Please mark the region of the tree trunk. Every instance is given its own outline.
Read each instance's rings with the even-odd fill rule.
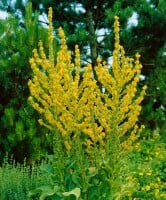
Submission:
[[[97,56],[97,39],[96,37],[94,23],[95,25],[93,18],[93,14],[91,10],[87,10],[87,26],[89,34],[90,44],[90,55],[92,63],[93,70],[96,62]]]

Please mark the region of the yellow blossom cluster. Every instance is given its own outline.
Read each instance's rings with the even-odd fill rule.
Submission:
[[[98,80],[94,79],[92,67],[91,65],[87,65],[83,70],[83,77],[80,77],[80,69],[81,65],[80,60],[80,54],[78,46],[75,47],[75,61],[72,62],[71,52],[68,49],[64,32],[62,28],[59,28],[60,48],[57,54],[56,63],[54,60],[53,43],[52,10],[50,7],[48,16],[49,22],[48,36],[49,46],[49,57],[46,56],[43,46],[42,41],[39,42],[39,48],[33,50],[33,56],[30,60],[31,67],[33,72],[33,78],[28,82],[31,94],[29,98],[33,106],[41,115],[43,119],[39,119],[39,123],[52,130],[57,129],[62,137],[67,151],[70,151],[72,147],[72,140],[79,134],[84,140],[85,145],[90,148],[92,145],[97,144],[104,146],[107,138],[117,135],[120,141],[125,135],[130,133],[128,143],[122,143],[122,146],[131,145],[135,141],[137,137],[136,135],[138,127],[136,124],[138,120],[138,116],[141,109],[140,104],[145,93],[146,87],[144,86],[141,93],[136,98],[137,88],[137,84],[139,80],[140,72],[142,66],[139,61],[139,54],[136,55],[136,60],[126,57],[123,47],[119,44],[119,24],[118,17],[115,17],[114,31],[115,33],[115,49],[113,53],[113,63],[111,67],[111,73],[109,73],[108,66],[98,58],[96,67],[95,68],[97,74]],[[106,89],[104,93],[96,81],[101,83],[102,87]]]
[[[107,65],[99,59],[98,60],[96,68],[98,79],[106,91],[103,96],[105,105],[110,112],[109,115],[110,120],[108,119],[111,128],[112,128],[111,132],[116,132],[117,135],[119,135],[119,141],[124,140],[124,136],[128,134],[128,139],[122,142],[122,148],[128,149],[132,144],[138,137],[138,132],[143,129],[143,125],[140,129],[137,125],[138,117],[140,113],[141,109],[140,103],[142,102],[147,87],[145,86],[142,87],[142,91],[139,93],[137,90],[137,84],[138,84],[142,66],[139,61],[140,54],[136,54],[136,58],[135,60],[125,56],[125,52],[123,48],[119,42],[119,26],[118,17],[115,17],[114,29],[115,37],[115,48],[113,52],[113,62],[111,68],[111,73],[109,73],[109,69]]]

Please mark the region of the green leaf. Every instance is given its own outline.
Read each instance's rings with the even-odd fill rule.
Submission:
[[[30,197],[35,195],[41,192],[42,191],[38,188],[30,191],[29,190],[28,196]]]
[[[76,188],[72,190],[71,191],[62,193],[65,197],[66,196],[74,195],[76,198],[77,200],[80,196],[80,188]]]
[[[88,169],[88,173],[89,177],[92,177],[98,174],[98,169],[95,168],[97,167],[91,167]]]
[[[48,164],[44,164],[40,166],[40,168],[41,172],[51,175],[53,175],[54,171],[53,167],[51,166],[53,165]]]
[[[43,186],[42,188],[43,190],[40,196],[40,200],[45,200],[45,198],[49,196],[53,196],[56,192],[56,191],[48,186]]]
[[[99,186],[96,187],[91,187],[89,190],[89,196],[88,194],[89,198],[90,199],[97,199],[98,195],[99,195],[97,187]]]
[[[73,183],[74,183],[78,186],[80,186],[80,177],[76,174],[72,174],[72,179]]]
[[[55,194],[59,191],[59,187],[57,186],[56,186],[53,188],[49,186],[42,186],[40,187],[39,187],[35,189],[30,191],[28,195],[30,197],[35,195],[41,193],[40,198],[40,200],[44,200],[45,198],[49,196],[53,196]]]

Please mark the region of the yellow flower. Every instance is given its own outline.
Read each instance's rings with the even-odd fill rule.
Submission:
[[[35,62],[34,58],[30,58],[29,62],[32,66],[33,62],[34,64]]]
[[[161,180],[158,176],[157,178],[157,181],[160,182],[161,182]]]
[[[155,192],[154,193],[156,198],[160,197],[159,196],[159,191],[160,193],[159,189],[155,189]]]
[[[158,157],[160,153],[160,151],[156,151],[155,153],[156,157]]]
[[[133,182],[133,177],[132,176],[128,176],[126,179],[126,180],[131,182],[132,180]]]
[[[156,182],[154,185],[154,188],[158,189],[159,187],[159,186]]]
[[[143,90],[147,90],[147,86],[146,85],[142,87]]]
[[[145,188],[146,191],[148,191],[152,188],[148,185],[146,185]]]

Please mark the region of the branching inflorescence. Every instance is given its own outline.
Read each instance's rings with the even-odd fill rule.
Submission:
[[[39,42],[39,49],[33,49],[33,56],[30,61],[34,76],[29,82],[29,84],[31,95],[29,98],[33,106],[41,115],[43,119],[39,119],[39,123],[51,129],[57,129],[65,139],[64,139],[67,149],[70,149],[72,145],[71,135],[80,133],[85,135],[85,142],[89,148],[94,143],[98,143],[104,146],[106,135],[111,134],[118,136],[120,142],[123,148],[130,148],[137,137],[138,129],[137,121],[141,108],[140,104],[145,93],[146,86],[143,87],[141,93],[136,92],[142,66],[139,61],[140,54],[136,54],[136,60],[125,56],[125,52],[119,41],[119,23],[118,18],[116,15],[114,24],[115,42],[115,49],[113,52],[113,63],[110,70],[105,62],[98,58],[96,67],[95,68],[100,86],[96,83],[98,82],[93,77],[92,67],[89,63],[83,70],[83,78],[80,78],[80,69],[81,65],[80,60],[80,54],[78,46],[75,47],[75,62],[72,64],[71,57],[71,53],[68,49],[64,32],[59,27],[60,49],[57,55],[57,60],[54,64],[53,46],[52,8],[50,8],[48,17],[49,19],[49,28],[48,32],[49,44],[49,57],[47,58],[43,48],[42,41]],[[121,142],[121,140],[127,133],[128,139]],[[105,92],[102,93],[101,86],[105,88]]]
[[[114,28],[115,38],[115,44],[113,54],[113,62],[110,68],[101,58],[97,59],[96,65],[93,70],[90,64],[81,69],[79,46],[75,45],[75,58],[73,63],[71,53],[68,49],[66,42],[66,38],[63,29],[59,28],[60,47],[55,61],[53,49],[52,9],[50,7],[48,16],[49,22],[48,36],[49,46],[49,54],[47,58],[41,41],[39,41],[39,48],[33,50],[33,56],[30,60],[31,67],[33,72],[33,77],[29,82],[29,86],[31,95],[29,99],[34,109],[40,113],[39,123],[48,128],[55,134],[55,152],[61,151],[58,156],[69,155],[72,151],[77,160],[75,164],[78,169],[82,170],[83,178],[85,182],[83,187],[87,187],[89,178],[85,179],[86,169],[83,168],[84,163],[83,158],[85,154],[90,161],[87,167],[95,169],[109,169],[110,177],[108,182],[110,182],[112,194],[116,194],[123,188],[122,179],[122,174],[121,166],[123,158],[123,152],[127,152],[132,149],[134,143],[137,139],[144,126],[138,125],[138,119],[141,108],[141,103],[145,94],[146,86],[142,86],[142,90],[138,91],[138,84],[142,66],[139,61],[140,54],[136,54],[135,60],[126,56],[123,48],[120,44],[119,30],[119,18],[115,16]],[[65,164],[63,157],[58,166],[59,168],[62,162]],[[96,77],[93,73],[95,69]],[[80,157],[83,151],[82,157]]]

